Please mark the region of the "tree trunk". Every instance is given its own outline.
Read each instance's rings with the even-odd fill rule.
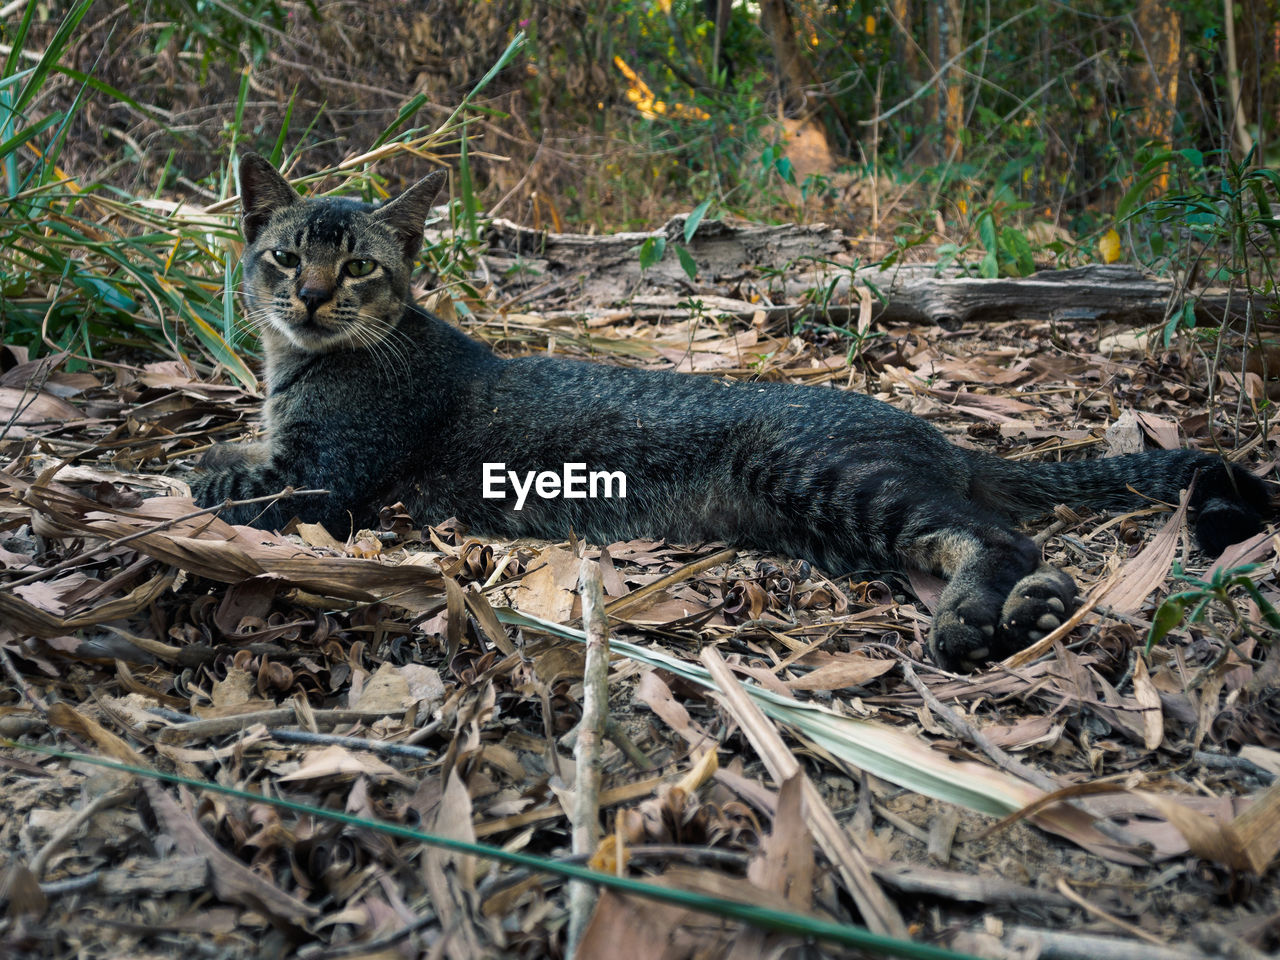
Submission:
[[[955,63],[939,81],[942,86],[945,107],[944,112],[944,124],[947,158],[958,162],[963,156],[963,143],[961,136],[964,126],[963,72],[958,57],[965,45],[963,0],[947,0],[939,5],[940,11],[945,9],[946,17],[944,25],[946,41],[944,47],[946,59],[957,58]]]
[[[760,7],[761,24],[772,45],[782,93],[783,113],[793,116],[804,112],[807,106],[804,91],[808,83],[805,67],[797,42],[795,26],[786,0],[761,0]]]
[[[1134,16],[1142,62],[1131,71],[1130,88],[1134,94],[1130,105],[1136,108],[1133,115],[1140,139],[1154,142],[1167,149],[1170,145],[1177,100],[1179,74],[1182,56],[1181,20],[1177,12],[1162,0],[1139,0]],[[1159,192],[1167,190],[1168,178],[1167,174],[1157,180],[1156,187]]]

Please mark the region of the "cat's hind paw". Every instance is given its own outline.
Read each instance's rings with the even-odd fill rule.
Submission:
[[[1022,649],[1039,640],[1066,621],[1079,605],[1076,593],[1076,585],[1069,575],[1051,566],[1044,565],[1016,583],[1003,605],[998,632],[1000,639],[1000,656],[1005,656]]]
[[[995,656],[999,638],[997,630],[1003,596],[987,587],[977,587],[953,603],[948,603],[945,594],[932,623],[928,641],[930,653],[935,663],[952,672],[971,672]]]
[[[1076,586],[1071,577],[1056,568],[1044,565],[1017,581],[1007,595],[985,584],[964,583],[958,578],[945,593],[929,634],[929,650],[936,664],[952,672],[972,672],[988,661],[1001,659],[1032,644],[1065,622],[1077,607]],[[949,602],[947,593],[960,594]]]

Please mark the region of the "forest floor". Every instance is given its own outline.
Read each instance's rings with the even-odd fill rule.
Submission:
[[[1061,508],[1031,530],[1092,603],[1078,622],[1019,658],[964,677],[931,666],[923,645],[937,584],[884,571],[855,574],[709,544],[498,541],[448,522],[432,528],[388,504],[380,530],[348,531],[297,525],[277,535],[227,524],[192,503],[185,481],[203,449],[253,433],[262,398],[222,376],[172,361],[67,370],[5,347],[0,384],[7,428],[0,451],[0,735],[573,864],[587,861],[571,847],[575,736],[584,698],[579,565],[598,559],[613,640],[634,643],[668,666],[617,656],[609,672],[598,818],[606,833],[591,866],[738,901],[872,927],[980,957],[1253,957],[1280,947],[1279,837],[1280,659],[1238,625],[1266,635],[1256,604],[1237,591],[1237,622],[1215,603],[1205,624],[1177,626],[1144,657],[1142,644],[1163,597],[1215,567],[1185,533],[1184,513],[1158,504],[1122,517]],[[571,891],[562,878],[268,805],[9,747],[0,750],[1,954],[13,957],[562,957]],[[931,420],[957,442],[1021,458],[1098,455],[1146,446],[1216,446],[1256,471],[1274,470],[1275,444],[1237,426],[1238,380],[1223,363],[1210,405],[1205,350],[1152,348],[1127,325],[1011,317],[946,324],[865,321],[854,328],[786,314],[766,294],[780,273],[751,266],[703,282],[672,302],[646,297],[643,282],[603,301],[495,259],[487,265],[495,309],[452,318],[505,353],[552,352],[609,362],[859,389]],[[607,893],[590,916],[578,957],[852,956],[850,948],[756,930],[688,909]],[[839,735],[870,750],[863,765],[775,710],[757,714],[745,687],[820,708]],[[1263,598],[1279,606],[1280,539],[1263,534],[1217,561],[1220,569],[1246,565]],[[726,663],[730,675],[705,686],[694,674]],[[963,805],[937,799],[957,783],[972,789]],[[802,796],[796,767],[817,789]]]

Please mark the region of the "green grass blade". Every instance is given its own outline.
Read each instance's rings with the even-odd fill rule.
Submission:
[[[37,7],[37,3],[28,3],[25,10],[24,15],[12,40],[9,54],[4,64],[3,73],[6,78],[10,78],[18,73],[15,69],[25,45],[25,40],[28,33]],[[34,72],[34,68],[20,72],[24,75]]]
[[[79,0],[60,24],[12,107],[13,113],[21,113],[34,96],[41,90],[45,78],[54,68],[73,37],[77,28],[91,6],[91,0]],[[28,4],[27,11],[19,36],[14,45],[5,69],[6,74],[12,73],[11,68],[25,38],[27,21],[36,4]]]
[[[6,738],[0,741],[4,747],[31,751],[73,762],[85,763],[148,779],[177,784],[196,790],[218,793],[252,803],[264,803],[302,815],[374,831],[458,853],[477,856],[610,889],[735,920],[767,930],[842,944],[879,956],[898,957],[908,960],[979,960],[973,956],[930,945],[883,936],[860,927],[828,921],[806,915],[748,904],[672,887],[661,886],[519,852],[420,831],[399,825],[216,783],[39,745],[23,745]]]
[[[497,61],[482,77],[466,96],[441,127],[442,130],[450,127],[480,91],[484,89],[511,60],[524,44],[526,39],[525,33],[522,31],[517,33]]]

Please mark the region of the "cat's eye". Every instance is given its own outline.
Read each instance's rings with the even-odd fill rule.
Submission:
[[[354,259],[346,262],[345,267],[345,271],[352,277],[362,277],[370,275],[377,265],[375,261],[367,259]]]
[[[298,266],[300,259],[298,254],[291,251],[280,249],[276,249],[271,251],[273,259],[281,266],[287,268],[292,268]]]

